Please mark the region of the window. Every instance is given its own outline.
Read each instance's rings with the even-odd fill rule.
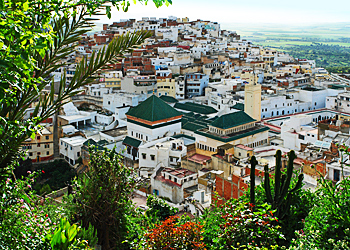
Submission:
[[[177,178],[174,178],[174,182],[178,183],[177,182]]]
[[[39,144],[38,142],[37,147],[40,147],[40,143]]]
[[[33,156],[33,153],[31,152],[29,152],[29,156]]]
[[[49,151],[48,152],[47,150],[46,155],[49,155]]]
[[[44,145],[44,148],[49,148],[50,146],[51,145],[48,144]]]
[[[305,140],[305,136],[300,134],[298,136],[299,139],[304,140]]]
[[[37,140],[40,140],[40,136],[37,136]]]
[[[149,155],[151,156],[151,160],[154,161],[155,159],[155,155]]]
[[[45,139],[48,140],[49,140],[49,136],[45,136]]]
[[[70,146],[70,150],[72,150],[72,146]]]
[[[146,159],[146,153],[142,153],[142,158],[145,159]]]
[[[131,152],[131,147],[127,146],[127,153],[130,154]]]
[[[77,157],[80,157],[80,152],[77,152]]]
[[[63,145],[63,142],[61,140],[61,145]]]

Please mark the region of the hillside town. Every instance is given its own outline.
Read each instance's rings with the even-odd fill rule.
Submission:
[[[344,144],[350,147],[350,75],[331,74],[316,65],[315,61],[295,58],[285,53],[257,45],[243,38],[234,31],[222,30],[217,22],[201,20],[191,21],[187,18],[170,17],[166,18],[145,17],[140,20],[130,19],[103,25],[103,30],[89,35],[84,33],[77,47],[76,51],[65,58],[69,66],[59,68],[51,73],[57,83],[66,71],[67,86],[74,76],[77,65],[84,59],[88,61],[92,54],[101,51],[112,39],[141,30],[149,30],[150,36],[144,43],[99,75],[94,83],[81,88],[80,92],[63,105],[60,112],[45,120],[39,133],[25,141],[21,148],[34,165],[62,158],[79,173],[89,170],[89,146],[93,145],[99,150],[116,148],[123,157],[123,163],[135,169],[135,178],[143,185],[135,192],[139,206],[144,206],[147,195],[153,194],[166,200],[171,206],[193,214],[200,214],[217,200],[222,203],[232,198],[239,198],[248,187],[250,180],[250,157],[255,156],[258,162],[255,172],[256,184],[261,183],[265,165],[273,174],[275,166],[275,155],[277,150],[282,150],[282,164],[286,165],[286,154],[293,149],[298,157],[294,161],[294,169],[304,173],[304,188],[315,189],[320,174],[335,183],[350,175],[350,168],[342,165],[348,160],[339,149]],[[29,118],[34,111],[35,103],[32,108],[27,108],[25,118]],[[46,86],[48,92],[55,86]]]

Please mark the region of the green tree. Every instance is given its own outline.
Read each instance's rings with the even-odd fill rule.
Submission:
[[[19,158],[19,147],[24,140],[35,135],[39,127],[39,123],[52,115],[72,96],[78,93],[80,87],[92,82],[96,79],[95,75],[120,59],[125,52],[130,51],[133,47],[142,43],[149,35],[145,32],[140,32],[124,35],[114,39],[103,49],[99,52],[93,52],[89,61],[84,59],[77,65],[76,72],[70,83],[66,86],[66,73],[64,72],[57,87],[59,93],[55,96],[55,84],[50,74],[60,67],[68,65],[63,59],[74,51],[81,35],[91,30],[94,19],[90,15],[96,15],[105,10],[108,17],[111,18],[111,4],[126,11],[130,5],[129,0],[118,0],[114,1],[102,0],[80,0],[76,1],[64,0],[53,1],[41,0],[0,0],[0,134],[0,177],[4,179],[11,171],[11,165]],[[158,8],[164,3],[169,4],[171,0],[152,0]],[[34,107],[30,119],[24,120],[26,109]],[[45,86],[51,86],[48,94],[42,94]],[[147,4],[147,0],[139,0],[139,1]],[[33,107],[35,101],[39,102]]]
[[[149,208],[146,212],[147,215],[151,216],[155,216],[159,218],[160,220],[164,220],[170,216],[171,216],[175,215],[178,210],[177,208],[172,207],[164,200],[153,195],[149,195],[147,198],[147,205]]]
[[[127,219],[126,214],[133,209],[133,205],[131,201],[131,196],[136,184],[134,177],[133,169],[123,165],[121,157],[115,150],[94,151],[91,146],[90,151],[90,168],[89,172],[83,174],[78,177],[73,185],[76,187],[76,195],[74,199],[76,203],[74,206],[77,216],[77,220],[81,221],[83,227],[87,228],[90,223],[97,231],[99,242],[103,249],[123,249],[127,246],[122,242],[127,239]]]
[[[279,150],[275,154],[276,160],[275,174],[270,176],[270,175],[267,165],[264,170],[265,171],[264,180],[260,185],[256,187],[253,185],[251,186],[250,193],[246,192],[246,196],[241,199],[252,202],[252,191],[255,198],[254,204],[258,207],[267,203],[271,205],[273,210],[275,210],[274,216],[278,218],[278,223],[281,228],[281,230],[285,237],[285,239],[278,241],[282,245],[289,245],[291,240],[296,237],[295,231],[303,229],[303,220],[308,214],[312,206],[314,194],[310,191],[301,189],[302,187],[303,174],[298,174],[293,171],[293,162],[296,157],[294,151],[288,152],[288,162],[286,170],[282,170],[281,157],[281,151]],[[251,164],[252,167],[251,172],[255,171],[255,166],[256,164],[255,157],[252,157]]]

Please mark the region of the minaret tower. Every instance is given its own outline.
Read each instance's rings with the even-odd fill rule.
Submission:
[[[245,113],[246,113],[254,119],[258,121],[261,121],[261,85],[256,83],[255,72],[253,69],[254,78],[254,82],[249,84],[245,85],[245,98],[244,109]]]

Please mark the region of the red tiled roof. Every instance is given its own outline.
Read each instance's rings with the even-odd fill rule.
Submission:
[[[201,163],[204,161],[212,160],[211,159],[211,157],[199,154],[194,154],[194,155],[188,158],[188,160]]]
[[[241,144],[237,145],[236,147],[246,150],[254,150],[252,148],[245,146]]]
[[[170,186],[174,186],[181,187],[181,185],[168,179],[163,178],[165,177],[160,176],[156,176],[156,177],[155,179],[164,183]]]
[[[161,171],[164,172],[166,172],[174,176],[176,176],[180,178],[184,178],[183,177],[195,174],[196,173],[189,170],[181,168],[179,169],[165,168]]]

